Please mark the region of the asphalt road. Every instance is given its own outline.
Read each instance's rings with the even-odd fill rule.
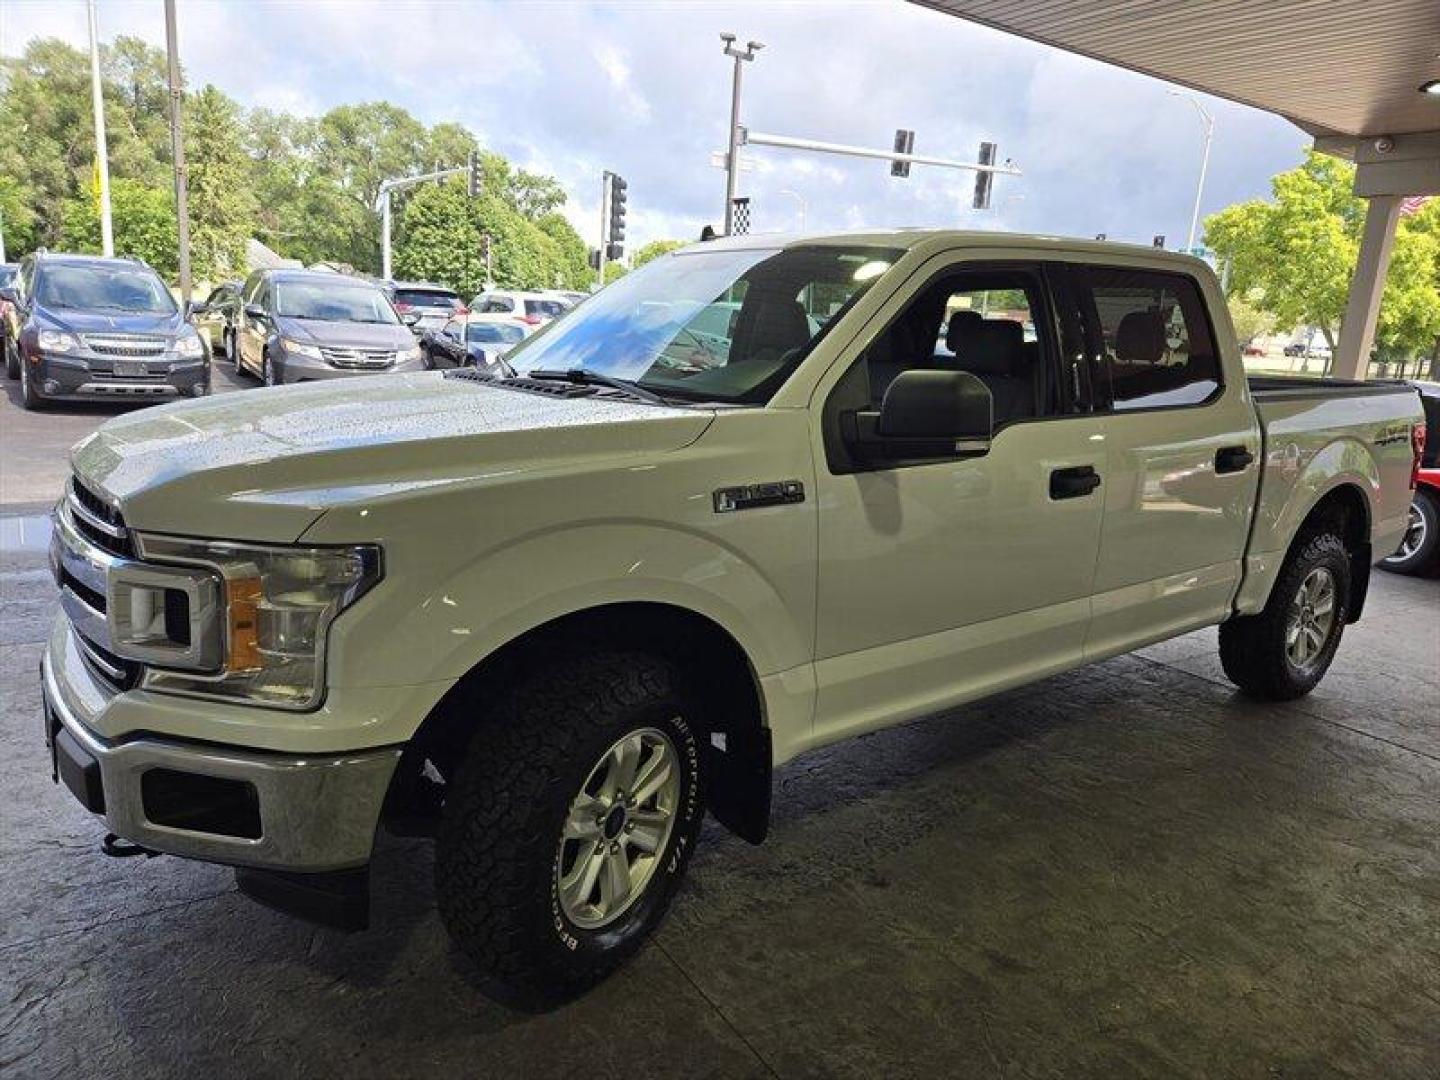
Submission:
[[[12,514],[49,508],[59,496],[68,473],[68,449],[110,417],[147,406],[103,403],[54,403],[39,411],[28,412],[20,406],[19,383],[0,376],[6,395],[0,406],[0,513]],[[233,367],[221,358],[212,362],[212,393],[223,393],[260,385],[253,377],[234,375]]]

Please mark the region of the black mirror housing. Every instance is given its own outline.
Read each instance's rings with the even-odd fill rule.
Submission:
[[[969,372],[934,370],[909,370],[898,375],[887,389],[879,414],[876,430],[881,438],[914,439],[939,439],[988,443],[993,429],[993,405],[990,391],[983,381]]]
[[[910,370],[898,375],[888,387],[879,411],[850,412],[842,418],[844,437],[855,457],[862,461],[892,461],[951,457],[965,453],[983,453],[988,449],[993,430],[993,406],[991,393],[983,381],[969,372],[934,370]]]
[[[249,303],[244,305],[243,311],[247,318],[256,319],[263,319],[267,317],[264,309],[261,305],[254,303]]]

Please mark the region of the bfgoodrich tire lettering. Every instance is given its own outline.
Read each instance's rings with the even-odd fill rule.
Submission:
[[[632,955],[663,918],[688,865],[704,812],[703,741],[694,721],[695,711],[672,668],[650,655],[614,652],[584,655],[552,665],[519,684],[488,710],[447,790],[437,845],[435,872],[437,903],[447,929],[480,969],[487,991],[502,1001],[525,1008],[544,1008],[569,999],[601,981]],[[560,894],[562,840],[577,794],[618,739],[647,730],[663,734],[675,751],[680,773],[673,824],[639,896],[613,918],[590,929],[567,916]]]
[[[1220,626],[1220,655],[1226,676],[1248,695],[1267,700],[1290,700],[1307,694],[1324,676],[1340,643],[1348,613],[1351,582],[1349,554],[1340,538],[1331,532],[1314,532],[1297,538],[1275,582],[1264,610],[1257,615],[1231,619]],[[1313,649],[1294,648],[1298,612],[1301,632],[1324,630]],[[1315,598],[1325,596],[1327,581],[1331,607],[1314,615]]]

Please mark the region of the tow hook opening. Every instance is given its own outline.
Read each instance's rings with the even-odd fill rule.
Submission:
[[[149,849],[122,838],[112,833],[107,833],[102,842],[101,849],[105,855],[115,858],[128,858],[142,856],[148,859],[159,856],[164,853]]]

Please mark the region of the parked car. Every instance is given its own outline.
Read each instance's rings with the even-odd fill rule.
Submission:
[[[438,915],[496,994],[532,1006],[572,997],[614,971],[661,922],[699,839],[704,812],[753,843],[767,834],[773,770],[802,753],[1215,624],[1225,674],[1256,699],[1295,699],[1316,687],[1363,607],[1371,568],[1404,534],[1420,402],[1406,385],[1246,377],[1220,283],[1203,261],[1150,248],[979,232],[891,231],[783,241],[761,234],[696,245],[622,278],[508,355],[516,375],[460,371],[218,399],[112,420],[73,450],[69,494],[57,509],[55,562],[63,601],[41,667],[54,772],[115,836],[141,848],[238,866],[240,890],[272,905],[352,928],[368,919],[368,869],[377,825],[433,834]],[[722,365],[679,370],[660,359],[706,305],[743,295]],[[815,330],[800,299],[817,294],[838,310]],[[1018,299],[989,316],[974,299],[1003,289]],[[935,329],[948,309],[946,355],[936,353]]]
[[[141,260],[38,252],[23,258],[10,288],[0,290],[0,297],[13,305],[12,332],[7,332],[7,372],[20,380],[22,405],[27,409],[40,409],[47,401],[93,399],[151,400],[179,396],[201,397],[209,392],[210,376],[206,345],[198,331],[189,323],[161,278]]]
[[[205,338],[212,354],[219,353],[234,362],[233,332],[239,311],[242,282],[235,280],[223,282],[215,286],[204,301],[194,306],[192,310],[192,322]]]
[[[246,281],[235,332],[237,370],[253,374],[269,385],[423,369],[422,351],[412,332],[396,312],[385,290],[374,282],[328,271],[272,269],[254,272]]]
[[[1283,356],[1294,358],[1304,356],[1308,347],[1302,342],[1293,342],[1283,347]]]
[[[427,283],[390,282],[385,285],[396,311],[412,328],[417,334],[426,330],[438,330],[451,318],[466,311],[464,303],[456,292],[443,286]]]
[[[545,290],[543,295],[559,300],[568,307],[573,307],[584,301],[590,294],[585,292],[568,290]]]
[[[1263,357],[1265,354],[1265,349],[1260,345],[1253,342],[1245,342],[1242,346],[1242,355],[1246,357]]]
[[[505,316],[532,328],[543,325],[565,313],[571,306],[556,297],[537,292],[491,290],[478,294],[471,302],[468,309],[477,314]]]
[[[7,376],[12,379],[19,378],[18,358],[13,354],[10,342],[16,332],[12,324],[13,305],[8,301],[0,297],[0,355],[3,355]],[[2,263],[0,267],[0,290],[13,289],[13,283],[19,264],[10,263]]]
[[[438,330],[428,330],[422,336],[422,348],[425,354],[425,366],[431,370],[471,366],[489,368],[528,336],[526,327],[504,317],[470,315],[451,319]]]
[[[1398,548],[1379,565],[1395,573],[1414,575],[1428,574],[1440,567],[1440,382],[1413,382],[1419,393],[1426,420],[1426,438],[1414,476],[1414,490],[1405,533]]]

